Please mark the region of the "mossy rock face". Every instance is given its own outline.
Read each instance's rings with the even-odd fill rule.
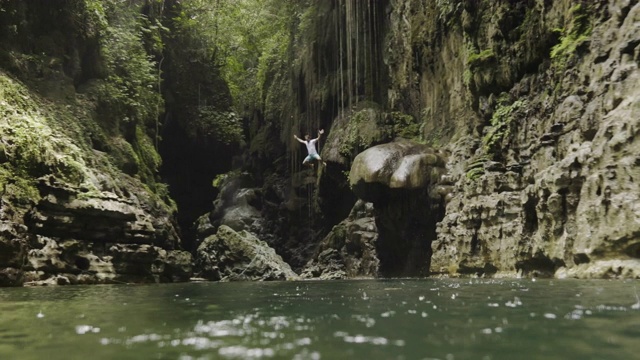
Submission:
[[[487,133],[483,138],[483,143],[486,153],[495,158],[500,151],[504,141],[509,139],[512,133],[512,128],[518,120],[526,111],[528,104],[528,100],[517,100],[513,101],[507,94],[503,94],[498,101],[490,122],[490,126]]]
[[[163,251],[177,248],[181,244],[172,218],[175,211],[170,200],[156,195],[141,179],[155,185],[153,171],[159,164],[159,157],[145,134],[138,133],[133,145],[120,136],[107,138],[93,116],[92,104],[88,96],[82,95],[61,104],[42,97],[20,81],[0,70],[0,133],[2,140],[0,163],[0,188],[4,210],[0,216],[0,224],[13,230],[0,238],[0,246],[10,259],[1,259],[6,264],[0,264],[5,278],[2,282],[9,285],[34,280],[33,274],[23,272],[22,264],[35,260],[39,253],[31,251],[34,243],[26,239],[39,236],[51,237],[54,241],[70,237],[89,244],[96,242],[147,244]],[[60,276],[76,265],[61,267],[45,267],[43,276],[37,275],[37,282]],[[109,144],[105,146],[111,156],[93,148],[92,136],[87,136],[88,128]],[[66,259],[75,250],[64,247],[57,247],[60,259]],[[181,277],[160,273],[153,281],[172,281]],[[102,281],[96,277],[82,281],[92,283]],[[45,262],[52,253],[41,253]],[[80,280],[74,279],[61,283],[73,283]]]
[[[420,137],[420,122],[411,115],[400,112],[382,112],[375,104],[362,103],[352,112],[344,116],[336,118],[332,125],[331,132],[328,137],[322,153],[324,160],[334,162],[346,166],[350,165],[352,160],[361,152],[374,145],[388,142],[397,137],[409,139],[416,139]]]
[[[566,28],[562,28],[554,29],[554,32],[560,36],[559,43],[551,48],[550,56],[553,62],[558,66],[562,68],[566,67],[568,59],[576,55],[577,51],[582,46],[587,44],[591,36],[592,30],[592,21],[590,11],[593,11],[590,5],[577,4],[569,10],[567,17],[569,22]]]
[[[301,276],[305,278],[334,279],[353,278],[374,278],[378,276],[379,262],[375,246],[378,235],[374,215],[373,204],[358,200],[347,218],[332,228],[331,232],[321,241],[311,260],[306,264],[302,272]]]
[[[341,117],[335,119],[325,145],[322,151],[323,158],[327,161],[335,162],[344,165],[348,165],[353,158],[361,151],[374,144],[384,141],[388,138],[383,125],[384,114],[380,110],[373,107],[368,107],[353,112]]]

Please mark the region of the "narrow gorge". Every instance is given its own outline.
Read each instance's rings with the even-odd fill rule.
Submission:
[[[161,282],[422,277],[487,277],[640,278],[640,64],[640,4],[630,0],[486,0],[270,0],[260,1],[96,0],[24,1],[0,0],[0,286]],[[319,136],[318,151],[326,165],[303,166],[306,150],[293,136]]]

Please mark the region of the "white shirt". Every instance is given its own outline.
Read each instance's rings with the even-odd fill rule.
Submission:
[[[317,139],[311,139],[313,140],[306,141],[306,140],[304,141],[308,151],[309,156],[310,155],[315,155],[317,154],[317,150],[316,149],[315,144],[317,141]]]

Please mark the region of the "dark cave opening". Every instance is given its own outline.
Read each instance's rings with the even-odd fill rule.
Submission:
[[[395,191],[383,201],[374,203],[379,236],[376,245],[380,265],[379,272],[382,277],[421,277],[429,275],[432,251],[431,246],[432,241],[436,239],[436,225],[444,216],[444,202],[429,197],[427,189],[413,190],[403,190]]]
[[[231,169],[235,148],[217,143],[202,143],[192,141],[178,123],[174,121],[167,121],[163,129],[162,141],[159,147],[159,152],[163,160],[160,172],[162,180],[169,184],[170,195],[176,202],[178,209],[177,220],[184,248],[188,251],[194,251],[195,239],[194,222],[201,216],[213,210],[213,202],[218,194],[218,190],[212,185],[213,179],[218,175],[227,172]]]

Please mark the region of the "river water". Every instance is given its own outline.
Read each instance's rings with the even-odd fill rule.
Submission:
[[[622,359],[640,358],[640,285],[639,281],[496,279],[395,279],[389,280],[203,283],[7,288],[0,289],[0,359],[269,359]]]

